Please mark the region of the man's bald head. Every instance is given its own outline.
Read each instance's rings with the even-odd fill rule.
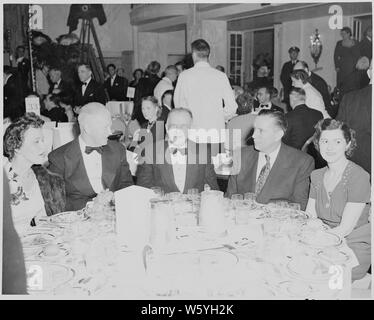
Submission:
[[[107,144],[107,138],[111,133],[111,124],[112,124],[110,112],[106,108],[105,106],[99,103],[94,102],[86,105],[81,108],[79,113],[78,120],[80,126],[81,132],[82,137],[85,142],[91,146],[99,146]]]

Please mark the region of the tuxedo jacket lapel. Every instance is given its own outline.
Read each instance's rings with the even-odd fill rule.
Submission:
[[[90,81],[84,93],[83,97],[88,97],[93,91],[94,84],[92,79],[91,81],[90,79]]]
[[[70,176],[78,177],[80,178],[71,179],[72,182],[79,191],[84,194],[89,195],[96,194],[92,187],[88,178],[87,172],[83,161],[83,157],[80,148],[78,139],[76,139],[71,146],[70,150],[65,153],[66,173],[66,177],[68,180]]]
[[[164,160],[164,164],[157,166],[161,172],[160,171],[160,176],[162,177],[164,184],[168,186],[169,190],[175,190],[175,191],[179,190],[175,183],[175,181],[173,169],[171,162],[171,157],[170,152],[168,148],[168,143],[165,139],[164,144],[164,150],[159,150],[159,152],[163,152]]]
[[[258,165],[259,152],[257,151],[253,153],[253,155],[252,159],[248,159],[250,160],[250,166],[249,170],[250,174],[249,180],[250,186],[250,190],[252,190],[252,192],[255,192],[256,182],[257,167]]]

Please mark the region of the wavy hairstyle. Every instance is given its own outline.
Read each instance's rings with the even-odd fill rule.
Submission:
[[[21,117],[17,119],[11,124],[8,127],[4,135],[4,152],[8,157],[10,161],[14,158],[16,150],[20,149],[23,145],[25,132],[30,128],[41,128],[45,122],[41,118],[34,113],[27,113]]]

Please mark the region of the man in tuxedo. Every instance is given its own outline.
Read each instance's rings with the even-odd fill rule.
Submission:
[[[173,84],[177,79],[178,72],[176,67],[173,65],[169,65],[165,70],[165,75],[158,83],[154,89],[153,95],[155,96],[159,104],[159,106],[162,106],[162,97],[164,92],[168,90],[172,90],[174,89],[174,85]]]
[[[9,66],[4,66],[3,71],[3,83],[4,89],[3,94],[4,92],[3,101],[3,117],[5,118],[10,117],[12,120],[22,115],[25,111],[24,106],[22,86],[20,79],[12,73],[12,68]]]
[[[298,62],[298,55],[300,50],[298,47],[294,46],[290,48],[289,47],[288,54],[289,52],[290,61],[287,62],[283,64],[280,77],[281,82],[283,86],[284,100],[284,101],[289,107],[289,94],[292,87],[292,81],[290,75],[292,72],[296,63]]]
[[[52,83],[49,89],[49,93],[52,94],[58,94],[62,92],[70,92],[71,89],[69,85],[64,80],[63,81],[61,76],[62,74],[61,69],[58,67],[52,67],[49,71],[49,76]]]
[[[207,150],[199,150],[197,144],[187,139],[187,135],[192,123],[192,114],[188,109],[180,108],[170,110],[166,126],[168,135],[168,141],[159,141],[153,144],[153,150],[146,150],[144,159],[144,163],[137,167],[137,184],[144,187],[150,188],[156,186],[161,187],[166,193],[173,192],[187,193],[190,188],[197,188],[200,192],[204,191],[204,185],[208,184],[212,190],[219,190],[214,167],[207,158]]]
[[[60,174],[65,179],[66,199],[66,210],[78,210],[83,208],[86,204],[89,201],[102,191],[108,189],[113,192],[129,186],[133,184],[132,178],[126,158],[126,150],[119,142],[108,140],[108,137],[111,133],[111,116],[108,110],[102,105],[98,103],[90,103],[81,108],[78,119],[80,127],[80,136],[74,140],[49,153],[49,169],[53,172]]]
[[[299,61],[294,65],[294,70],[303,70],[308,74],[309,78],[308,80],[313,87],[320,93],[323,99],[326,110],[331,117],[335,117],[337,112],[336,108],[333,109],[331,105],[331,96],[329,92],[328,86],[325,80],[321,77],[315,73],[310,71],[308,65],[305,61]]]
[[[161,108],[161,114],[159,118],[159,120],[163,121],[166,123],[168,116],[170,112],[173,108],[173,90],[166,90],[163,94],[161,98],[162,105]]]
[[[305,105],[305,92],[302,88],[291,88],[290,99],[290,104],[292,111],[288,112],[285,116],[288,124],[286,132],[282,139],[283,142],[288,145],[297,149],[301,149],[306,141],[314,134],[315,130],[315,126],[317,122],[323,118],[322,112],[310,108]]]
[[[257,93],[257,100],[254,101],[254,107],[252,113],[253,114],[257,114],[262,110],[267,110],[278,111],[284,113],[283,109],[273,104],[271,100],[271,88],[269,87],[259,87]]]
[[[234,158],[234,171],[238,171],[240,166],[239,174],[230,176],[228,184],[227,196],[231,197],[232,194],[243,194],[249,192],[255,193],[257,202],[265,204],[275,200],[285,200],[300,204],[302,210],[305,210],[307,204],[309,193],[309,177],[314,168],[314,161],[311,156],[301,151],[283,144],[281,140],[287,128],[287,123],[284,114],[278,111],[262,110],[256,118],[254,124],[254,146],[244,147],[241,152],[241,156]]]
[[[111,76],[105,81],[104,86],[107,91],[110,100],[113,101],[124,101],[126,100],[126,96],[128,84],[128,80],[124,77],[119,76],[116,72],[116,68],[114,64],[109,64],[107,67],[108,74]]]
[[[103,86],[92,79],[92,71],[89,65],[85,64],[80,64],[78,67],[78,76],[82,84],[81,84],[80,88],[77,89],[74,101],[76,107],[81,107],[89,103],[93,102],[97,102],[104,105],[106,104],[106,97],[105,92]]]
[[[371,83],[372,75],[372,63],[371,63],[367,73],[370,80],[370,84],[364,88],[352,91],[344,95],[340,105],[338,114],[336,119],[345,122],[351,129],[355,130],[357,146],[353,154],[350,158],[351,160],[360,166],[369,173],[371,173],[371,132],[372,124],[371,126],[372,108],[372,87]]]

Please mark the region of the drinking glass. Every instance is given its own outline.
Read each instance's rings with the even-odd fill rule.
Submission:
[[[279,234],[280,230],[280,225],[278,220],[277,219],[273,219],[269,218],[271,219],[265,219],[263,225],[263,230],[265,238],[274,237],[275,237]]]
[[[251,208],[251,204],[247,202],[241,202],[243,203],[238,203],[236,204],[235,213],[236,224],[239,225],[244,225],[248,224],[249,216],[249,211]]]
[[[255,193],[249,192],[247,193],[245,193],[244,196],[244,200],[249,200],[253,202],[255,202],[256,198],[256,197]]]
[[[192,189],[188,189],[187,194],[189,199],[190,198],[192,200],[196,199],[197,198],[199,194],[199,190],[196,188],[190,188]]]
[[[150,189],[153,190],[157,197],[158,198],[162,198],[164,194],[164,192],[161,187],[155,186]]]

